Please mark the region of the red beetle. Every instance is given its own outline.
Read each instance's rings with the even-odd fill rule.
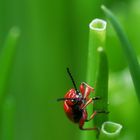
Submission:
[[[93,112],[93,113],[88,119],[88,115],[86,109],[86,108],[89,104],[94,102],[94,100],[97,100],[101,98],[99,97],[97,97],[89,98],[90,93],[93,92],[94,92],[94,88],[93,88],[87,84],[83,82],[81,84],[79,88],[79,90],[77,90],[76,85],[72,76],[68,68],[67,67],[67,71],[71,79],[74,86],[74,89],[70,89],[63,98],[60,98],[56,100],[59,101],[64,101],[64,110],[67,116],[72,122],[77,123],[79,124],[79,128],[82,130],[98,130],[97,127],[89,128],[83,128],[85,122],[89,121],[94,118],[94,116],[98,113],[108,113],[105,111],[97,111]]]

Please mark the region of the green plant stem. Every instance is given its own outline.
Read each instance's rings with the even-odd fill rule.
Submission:
[[[98,48],[99,58],[99,64],[97,78],[96,83],[95,94],[97,95],[94,95],[101,98],[101,99],[95,102],[93,110],[96,111],[106,111],[107,113],[108,109],[108,63],[107,56],[103,48],[101,47]],[[97,114],[97,115],[94,119],[94,125],[99,128],[101,128],[101,126],[104,122],[108,120],[108,113],[104,114],[106,113],[99,113],[101,114]]]
[[[16,49],[16,44],[20,34],[19,29],[17,27],[13,27],[9,32],[6,39],[5,43],[0,53],[0,86],[0,115],[2,120],[0,122],[1,125],[0,130],[1,137],[3,140],[7,140],[12,139],[10,140],[14,139],[12,138],[13,132],[11,131],[13,128],[11,123],[14,123],[10,120],[12,120],[12,103],[9,104],[8,102],[9,98],[3,105],[3,101],[5,101],[5,97],[6,89],[7,89],[6,87],[8,83],[8,79],[12,64],[14,56]]]
[[[119,138],[122,127],[122,125],[120,125],[120,124],[108,121],[109,122],[104,122],[102,125],[100,136],[100,140],[118,140]]]
[[[95,83],[97,72],[97,66],[98,68],[97,62],[98,64],[97,48],[100,46],[105,46],[106,30],[106,22],[104,20],[98,19],[96,19],[92,21],[89,26],[90,29],[89,40],[88,57],[87,75],[87,83],[93,86]]]
[[[16,44],[19,37],[19,35],[20,33],[18,28],[17,27],[13,27],[10,31],[7,37],[3,48],[2,47],[2,51],[0,53],[0,104],[2,101],[3,95],[6,88],[7,80],[11,66],[13,61],[11,60],[13,60],[16,49]]]
[[[12,140],[16,139],[14,137],[14,131],[15,125],[14,127],[15,122],[14,124],[15,116],[15,99],[14,101],[13,97],[9,96],[11,97],[6,98],[6,100],[4,102],[2,110],[2,140]]]
[[[105,14],[109,19],[113,26],[122,44],[122,49],[125,55],[128,62],[129,67],[132,78],[134,85],[137,95],[137,96],[140,102],[140,84],[139,86],[140,80],[140,67],[135,53],[133,48],[130,43],[121,26],[116,18],[112,13],[111,11],[106,8],[106,7],[102,5],[101,7]]]
[[[96,82],[97,75],[98,63],[98,57],[99,57],[97,52],[97,48],[100,46],[105,46],[106,30],[106,21],[99,19],[94,19],[89,25],[90,30],[89,33],[89,44],[88,51],[87,68],[86,81],[90,86],[94,87]],[[92,132],[93,133],[85,132],[84,132],[82,136],[82,138],[83,140],[85,139],[89,139],[93,138],[92,139],[96,138],[96,135]],[[87,128],[94,127],[93,122],[92,120],[91,122],[90,122],[84,126]],[[92,106],[90,106],[86,109],[88,110],[88,114],[92,114],[93,113],[93,109]]]
[[[106,30],[106,22],[104,20],[97,19],[93,20],[90,24],[90,38],[89,43],[88,60],[87,79],[87,83],[91,85],[92,86],[94,85],[95,90],[95,94],[97,94],[94,96],[100,96],[102,93],[101,94],[97,91],[100,91],[98,87],[102,86],[101,85],[96,85],[99,83],[100,84],[99,79],[100,78],[98,75],[98,82],[97,79],[97,73],[99,76],[99,73],[103,71],[99,70],[101,71],[98,71],[99,64],[100,66],[105,62],[102,62],[102,57],[105,57],[102,55],[104,55],[103,51],[100,51],[100,53],[97,52],[97,50],[99,46],[103,46],[104,48],[105,44]],[[96,121],[94,122],[96,127],[99,127],[99,123],[96,122],[98,122],[98,118],[96,115]],[[91,113],[96,110],[91,109]],[[99,107],[99,103],[96,108],[94,109],[97,109]],[[99,57],[100,59],[100,65],[99,62]],[[93,104],[93,108],[95,107]],[[97,81],[98,83],[96,83]],[[106,62],[106,59],[105,60]],[[100,122],[101,124],[101,121]]]

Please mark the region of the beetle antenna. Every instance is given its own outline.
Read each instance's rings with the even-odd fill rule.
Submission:
[[[69,68],[67,68],[67,71],[70,77],[76,91],[76,93],[80,92],[78,91],[74,80],[69,70]]]
[[[57,101],[61,101],[68,100],[72,100],[76,98],[58,98]]]
[[[61,101],[70,100],[77,100],[77,101],[85,98],[58,98],[57,101]]]

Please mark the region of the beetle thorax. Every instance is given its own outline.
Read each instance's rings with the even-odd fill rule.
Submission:
[[[65,98],[68,98],[72,100],[66,100],[66,103],[71,106],[72,105],[77,104],[75,103],[79,102],[79,104],[83,102],[82,99],[83,101],[82,94],[78,92],[78,94],[75,89],[70,89],[72,90],[69,90],[65,96]]]

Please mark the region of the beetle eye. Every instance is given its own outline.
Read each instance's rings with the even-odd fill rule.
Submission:
[[[76,102],[77,104],[77,100],[75,99],[70,100],[75,104]]]
[[[82,95],[79,91],[79,98],[82,98]]]

